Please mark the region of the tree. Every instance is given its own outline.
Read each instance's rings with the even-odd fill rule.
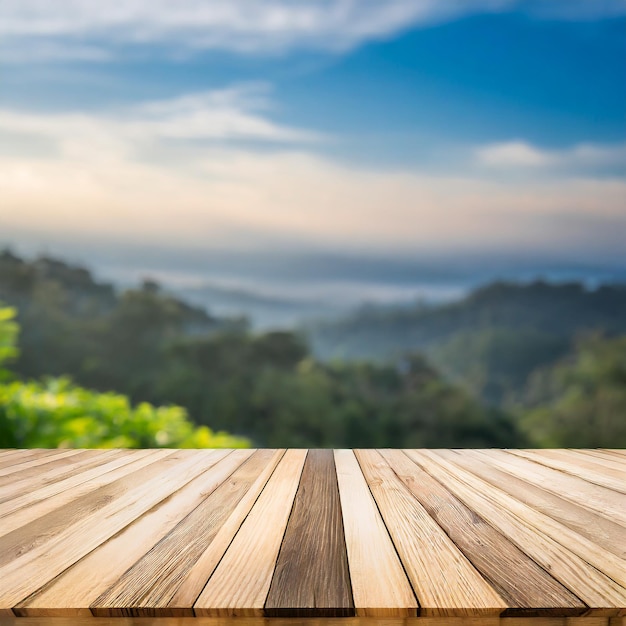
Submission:
[[[214,433],[207,426],[195,427],[189,420],[185,409],[177,406],[157,406],[144,402],[133,407],[127,397],[113,393],[97,393],[72,384],[68,378],[50,378],[40,382],[27,382],[17,381],[0,383],[0,447],[113,447],[136,448],[165,447],[185,448],[248,447],[249,441],[223,432]],[[19,328],[14,320],[15,310],[0,307],[0,365],[17,354],[15,342]]]
[[[573,354],[567,359],[553,367],[538,371],[532,376],[527,395],[527,402],[532,408],[526,412],[521,421],[521,426],[535,445],[550,447],[626,447],[626,335],[611,338],[595,335],[579,341]]]

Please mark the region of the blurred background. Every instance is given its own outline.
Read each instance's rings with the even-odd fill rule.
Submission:
[[[246,0],[127,0],[123,2],[0,0],[0,447],[100,446],[487,447],[626,447],[626,7],[621,0],[437,0]]]

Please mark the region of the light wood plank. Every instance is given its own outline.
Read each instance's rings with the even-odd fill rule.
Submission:
[[[306,457],[307,450],[288,450],[265,487],[194,606],[195,615],[232,616],[262,616],[276,561]]]
[[[0,476],[4,476],[4,470],[8,469],[11,474],[14,467],[18,467],[23,464],[31,461],[40,459],[42,463],[48,462],[45,459],[60,453],[66,452],[66,450],[52,449],[48,450],[36,449],[31,450],[12,450],[4,452],[0,455]]]
[[[177,524],[205,500],[213,484],[222,477],[212,470],[223,470],[223,465],[232,457],[236,461],[246,456],[247,452],[235,451],[176,491],[173,495],[145,514],[87,555],[18,606],[15,610],[21,616],[92,616],[90,606],[98,597],[116,584],[124,574],[175,528]],[[187,607],[191,612],[191,602]]]
[[[0,507],[0,537],[5,535],[56,509],[67,506],[72,502],[83,496],[128,474],[173,453],[173,451],[153,450],[140,450],[138,454],[126,455],[121,455],[112,460],[49,485],[15,498]]]
[[[8,502],[12,499],[18,497],[23,494],[41,488],[75,474],[85,468],[94,467],[109,459],[124,455],[124,450],[82,450],[76,455],[65,458],[55,459],[40,467],[33,467],[20,473],[19,479],[11,480],[10,476],[6,477],[7,483],[0,487],[0,505]]]
[[[606,454],[614,455],[620,458],[626,458],[626,450],[624,449],[596,449],[599,451]]]
[[[609,454],[603,451],[584,449],[579,450],[568,450],[568,452],[577,455],[583,455],[587,460],[591,460],[595,463],[603,467],[608,467],[622,472],[622,474],[626,473],[626,460]]]
[[[49,464],[60,459],[65,459],[78,456],[85,452],[85,450],[75,449],[68,449],[64,450],[54,450],[52,455],[38,455],[27,461],[17,464],[6,466],[0,469],[0,485],[4,485],[28,477],[26,470],[30,470],[34,467],[44,466],[34,472],[29,473],[36,475],[41,471],[45,471]]]
[[[494,528],[455,497],[436,480],[420,468],[400,450],[385,450],[380,452],[396,474],[469,560],[510,606],[505,615],[581,615],[587,607],[573,594]]]
[[[589,467],[584,467],[584,463],[580,461],[576,461],[566,456],[561,456],[560,451],[554,450],[545,450],[541,451],[529,450],[510,450],[511,453],[546,466],[578,477],[588,482],[605,487],[626,495],[626,478],[623,476],[612,476],[608,469],[601,472],[595,471]]]
[[[567,546],[572,553],[577,555],[622,586],[626,595],[626,560],[621,558],[559,522],[510,496],[500,489],[482,480],[470,472],[477,488],[486,488],[495,496],[500,498],[502,505],[524,519],[542,533]],[[458,466],[462,457],[450,450],[442,450],[437,453]]]
[[[252,450],[237,450],[212,468],[206,476],[202,487],[203,501],[183,519],[144,556],[129,569],[109,588],[91,604],[92,613],[99,617],[133,615],[138,617],[184,615],[193,616],[191,604],[184,610],[168,609],[170,603],[190,569],[213,539],[226,519],[272,457],[273,451],[258,451],[251,460]]]
[[[0,567],[9,563],[29,551],[39,547],[65,531],[70,523],[95,512],[107,504],[118,494],[134,486],[134,477],[128,477],[125,481],[119,480],[105,488],[98,489],[81,498],[75,499],[61,507],[55,506],[51,511],[24,524],[5,534],[0,537]],[[159,472],[159,464],[143,470],[142,477],[147,478]],[[156,461],[168,455],[162,453]],[[7,528],[15,525],[7,524]]]
[[[578,469],[587,469],[594,473],[599,473],[605,476],[610,476],[626,484],[626,463],[616,460],[610,460],[603,456],[599,457],[588,453],[583,450],[567,449],[561,449],[557,450],[537,450],[537,452],[543,455],[570,463]]]
[[[351,591],[340,502],[333,454],[332,450],[309,450],[282,543],[265,605],[265,614],[270,617],[344,617],[355,615]]]
[[[349,569],[356,614],[363,617],[405,617],[417,615],[418,607],[417,601],[371,493],[352,450],[335,450],[334,454],[345,534]]]
[[[500,614],[508,606],[430,516],[394,473],[378,451],[372,450],[356,450],[355,454],[388,529],[420,604],[420,615],[441,616],[451,616]]]
[[[168,605],[172,610],[181,611],[194,605],[207,582],[230,545],[232,540],[285,453],[284,449],[274,451],[268,464],[245,494],[222,526],[213,540],[194,564],[188,571],[178,590]]]
[[[612,521],[626,526],[626,497],[614,491],[591,484],[581,479],[512,454],[508,451],[492,450],[490,454],[491,462],[502,470],[570,501]]]
[[[465,450],[461,451],[440,451],[441,455],[455,462],[476,475],[536,510],[564,524],[622,559],[626,559],[626,528],[571,502],[531,484],[513,475],[498,469],[496,456],[499,451],[483,450]]]
[[[618,612],[626,603],[626,590],[620,585],[559,542],[536,528],[528,519],[533,517],[528,507],[432,451],[426,450],[405,450],[406,454],[428,473],[442,483],[470,508],[488,521],[589,606]]]
[[[208,468],[229,452],[227,451],[213,451],[208,454],[202,451],[179,451],[135,474],[135,480],[138,473],[154,470],[156,465],[161,470],[149,479],[139,483],[128,483],[119,489],[120,493],[107,495],[95,510],[91,509],[74,518],[68,511],[68,518],[76,520],[52,538],[27,551],[0,568],[0,580],[4,581],[0,589],[0,607],[15,606],[84,556]]]

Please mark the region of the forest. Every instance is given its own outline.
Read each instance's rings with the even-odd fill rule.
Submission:
[[[606,285],[591,291],[578,284],[554,285],[541,282],[525,285],[498,283],[479,289],[457,304],[390,311],[362,311],[349,318],[291,331],[253,332],[243,318],[219,318],[170,294],[152,280],[125,291],[95,280],[88,270],[53,258],[24,259],[7,250],[0,254],[0,367],[0,446],[151,447],[155,446],[434,447],[626,446],[626,286]]]

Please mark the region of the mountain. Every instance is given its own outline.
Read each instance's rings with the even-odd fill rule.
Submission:
[[[579,283],[552,283],[536,281],[528,284],[496,282],[477,289],[460,301],[439,306],[424,306],[391,310],[365,309],[343,319],[308,325],[306,332],[317,357],[324,359],[356,359],[388,361],[415,350],[422,350],[437,367],[451,379],[464,385],[490,403],[499,403],[515,397],[525,384],[531,371],[538,367],[553,363],[567,353],[579,335],[598,332],[612,336],[626,332],[626,284],[609,284],[590,289]]]
[[[121,290],[97,282],[87,270],[56,259],[23,260],[7,252],[0,255],[0,309],[6,321],[15,313],[4,305],[16,307],[19,327],[18,353],[5,374],[25,380],[44,378],[43,384],[28,388],[44,400],[48,377],[62,377],[57,389],[70,389],[64,381],[66,376],[82,387],[106,393],[102,396],[114,415],[128,413],[129,402],[135,403],[139,419],[133,429],[133,440],[147,440],[140,424],[148,425],[159,436],[154,420],[166,422],[182,407],[196,424],[244,436],[260,447],[407,447],[510,446],[527,444],[510,415],[498,409],[486,408],[464,390],[449,383],[421,355],[412,355],[399,366],[386,364],[322,363],[315,361],[301,335],[291,331],[253,332],[242,319],[224,319],[169,294],[148,280],[137,288]],[[26,405],[22,401],[10,402],[0,388],[0,419]],[[74,395],[62,392],[57,400],[60,406],[74,403]],[[20,414],[26,424],[38,419],[36,410]],[[161,407],[153,413],[144,401]]]

